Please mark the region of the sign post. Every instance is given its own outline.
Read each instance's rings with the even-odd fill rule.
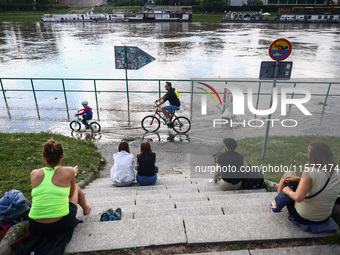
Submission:
[[[125,67],[126,82],[127,98],[128,103],[129,101],[129,94],[128,81],[128,77],[127,73],[128,67],[127,50],[127,48],[128,47],[124,46],[124,51]]]
[[[128,79],[127,70],[137,70],[141,68],[155,60],[155,58],[145,52],[137,47],[125,46],[116,46],[114,47],[115,55],[115,68],[118,69],[125,69],[126,80],[127,100],[129,103],[129,96]]]
[[[273,84],[272,88],[270,104],[270,108],[272,107],[273,99],[273,92],[276,85],[277,80],[281,78],[282,79],[289,79],[290,77],[292,66],[292,62],[288,62],[290,63],[286,66],[289,66],[289,74],[283,75],[283,77],[279,76],[280,65],[280,61],[284,60],[284,59],[288,58],[291,53],[292,49],[292,47],[289,41],[285,39],[280,39],[276,40],[270,45],[269,50],[269,54],[272,59],[276,61],[275,64],[274,74],[273,79]],[[266,150],[269,133],[270,125],[270,121],[267,121],[266,131],[264,140],[264,144],[262,154],[262,159],[264,159]],[[261,66],[260,79],[268,79],[268,77],[261,76],[262,68],[262,64]],[[271,114],[268,115],[268,120],[272,119],[271,118]]]

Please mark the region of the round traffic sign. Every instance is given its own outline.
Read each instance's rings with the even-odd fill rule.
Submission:
[[[287,58],[288,58],[291,53],[292,49],[291,43],[288,40],[284,39],[277,39],[270,45],[269,50],[269,54],[272,59],[277,61],[281,61]]]

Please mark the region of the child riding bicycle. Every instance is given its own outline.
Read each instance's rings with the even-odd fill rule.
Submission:
[[[86,129],[90,129],[90,127],[88,123],[87,124],[87,120],[91,120],[93,115],[92,108],[88,106],[88,100],[87,102],[86,100],[81,103],[84,109],[83,110],[83,111],[75,115],[77,116],[82,115],[83,119],[82,118],[82,123],[85,125]]]

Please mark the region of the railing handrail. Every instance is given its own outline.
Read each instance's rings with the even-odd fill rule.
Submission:
[[[191,109],[193,102],[193,95],[204,93],[202,92],[194,92],[194,81],[207,82],[225,82],[226,84],[234,82],[243,83],[258,83],[258,88],[257,92],[253,92],[253,95],[257,95],[256,109],[259,104],[260,95],[270,95],[270,93],[261,92],[261,85],[265,83],[273,83],[273,80],[245,79],[210,79],[206,78],[184,79],[168,79],[162,78],[158,79],[140,78],[141,79],[133,78],[76,78],[38,77],[32,78],[24,77],[18,78],[8,77],[4,77],[0,79],[0,83],[2,92],[6,105],[7,105],[6,91],[12,91],[33,92],[35,102],[37,110],[38,118],[40,119],[36,94],[38,92],[63,92],[65,100],[67,113],[69,120],[69,115],[67,97],[67,92],[84,92],[95,93],[98,119],[99,119],[99,111],[97,94],[102,92],[111,93],[126,93],[128,103],[129,101],[129,93],[158,93],[160,98],[162,92],[161,85],[161,81],[182,82],[186,82],[190,83],[189,90],[185,91],[180,92],[186,94],[191,94]],[[332,85],[339,85],[340,81],[307,81],[293,80],[280,80],[275,82],[278,84],[294,84],[294,89],[299,84],[308,84],[329,85],[326,94],[310,94],[314,96],[325,96],[323,112],[324,110],[329,96],[340,96],[339,94],[329,94]],[[97,88],[97,81],[122,81],[126,82],[126,86],[125,90],[103,90]],[[31,89],[5,89],[3,82],[5,80],[26,80],[31,82]],[[128,84],[129,81],[134,82],[158,82],[158,90],[130,90]],[[65,89],[65,81],[89,81],[93,82],[93,90],[85,89],[81,90],[73,89]],[[61,81],[62,89],[36,89],[34,85],[34,81],[40,81]],[[297,93],[290,93],[292,99],[296,95],[300,95]]]
[[[207,82],[211,81],[216,82],[226,82],[224,81],[233,82],[252,82],[271,83],[274,81],[270,80],[250,79],[249,80],[245,79],[212,79],[208,78],[196,79],[166,79],[161,78],[157,79],[145,78],[129,78],[128,81],[177,81],[181,82],[202,81]],[[62,78],[52,77],[48,78],[36,77],[22,77],[18,78],[8,77],[1,77],[0,80],[71,80],[82,81],[80,80],[89,81],[125,81],[125,78]],[[302,81],[292,79],[290,80],[278,80],[277,83],[286,83],[291,84],[289,83],[310,84],[330,84],[328,83],[336,84],[340,84],[340,82],[334,81]]]

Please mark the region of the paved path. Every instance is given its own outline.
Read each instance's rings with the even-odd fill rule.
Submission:
[[[74,232],[74,236],[66,248],[66,252],[81,252],[140,247],[180,244],[199,244],[223,242],[256,242],[260,241],[311,239],[326,236],[328,234],[313,234],[304,232],[288,220],[286,212],[270,214],[269,204],[276,194],[260,190],[255,192],[239,191],[221,192],[218,187],[209,183],[206,179],[191,179],[187,173],[160,175],[156,185],[154,186],[143,187],[136,185],[130,187],[118,188],[111,183],[107,175],[109,163],[101,176],[84,189],[87,198],[94,205],[89,215],[83,217],[81,208],[78,212],[78,218],[84,220],[83,224],[78,225]],[[110,208],[115,209],[119,207],[125,210],[122,221],[104,222],[99,221],[101,213]],[[326,252],[330,254],[339,254],[339,249],[334,252]],[[250,254],[260,254],[254,251]]]

